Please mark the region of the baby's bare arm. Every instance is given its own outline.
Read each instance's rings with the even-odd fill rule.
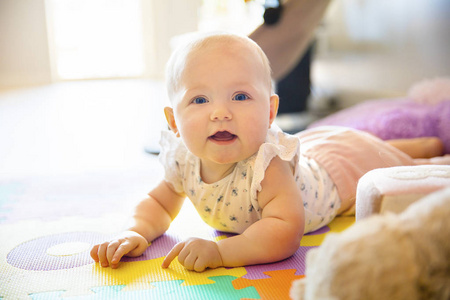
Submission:
[[[162,268],[168,268],[173,259],[178,255],[178,261],[187,269],[201,272],[207,268],[214,268],[222,266],[229,267],[235,267],[254,264],[267,263],[281,260],[290,256],[298,249],[304,229],[304,212],[300,192],[295,182],[289,165],[276,157],[271,163],[266,172],[264,181],[262,183],[262,190],[257,197],[262,209],[262,219],[249,227],[243,234],[222,240],[216,243],[211,241],[196,238],[192,238],[177,244],[168,254],[162,264]]]
[[[219,250],[224,266],[231,267],[272,262],[281,260],[293,255],[300,245],[300,241],[303,235],[304,229],[304,211],[302,202],[300,192],[296,184],[289,165],[278,158],[274,158],[266,172],[264,181],[262,183],[262,191],[258,194],[258,199],[262,209],[262,219],[250,226],[243,234],[219,241],[218,244]]]
[[[149,196],[144,199],[137,205],[133,219],[133,223],[129,229],[111,240],[94,246],[91,250],[91,256],[95,261],[100,263],[104,267],[110,266],[113,268],[117,268],[119,261],[124,255],[133,257],[141,255],[146,249],[150,242],[164,233],[169,227],[171,222],[176,216],[180,210],[185,197],[174,192],[169,184],[163,181],[154,189],[149,194]]]
[[[157,187],[150,192],[148,197],[141,201],[136,208],[133,220],[134,224],[129,229],[142,235],[146,240],[150,242],[164,233],[169,227],[174,218],[177,216],[183,204],[184,196],[177,194],[167,182],[162,181]]]

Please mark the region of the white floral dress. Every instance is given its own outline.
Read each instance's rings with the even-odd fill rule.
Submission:
[[[264,178],[265,171],[273,158],[277,156],[291,164],[293,175],[300,189],[305,210],[305,232],[313,231],[329,223],[335,216],[340,206],[340,201],[334,185],[326,171],[313,160],[300,155],[300,142],[298,137],[281,132],[276,126],[272,126],[264,143],[256,154],[243,161],[237,163],[232,173],[217,182],[209,184],[202,181],[200,174],[200,159],[188,151],[181,139],[176,137],[174,133],[167,131],[162,132],[160,160],[165,169],[165,180],[173,185],[174,189],[179,193],[184,193],[191,201],[201,217],[207,224],[220,231],[242,233],[252,224],[261,219],[261,209],[258,202],[258,193],[261,189],[261,183]]]

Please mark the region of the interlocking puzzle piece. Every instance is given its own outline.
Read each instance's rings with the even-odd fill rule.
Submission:
[[[125,290],[123,285],[97,287],[90,290],[94,293],[84,296],[63,297],[66,299],[83,299],[87,300],[106,299],[162,299],[166,300],[191,299],[212,299],[216,300],[249,299],[260,299],[260,296],[255,288],[251,286],[247,287],[243,287],[237,290],[233,287],[232,281],[237,278],[233,276],[216,276],[208,278],[214,283],[212,284],[185,286],[183,280],[165,281],[153,283],[154,288],[129,291]],[[33,300],[39,300],[44,299],[48,300],[59,299],[64,296],[64,291],[56,291],[34,294],[30,295]]]
[[[335,233],[344,231],[346,229],[355,223],[355,216],[340,216],[336,218],[329,224],[328,225],[330,228],[330,232],[335,232]]]
[[[304,235],[301,241],[300,246],[319,246],[323,238],[323,236],[330,232],[330,228],[327,226],[325,226],[315,231],[308,233]]]
[[[93,272],[96,277],[101,278],[101,282],[107,285],[127,285],[126,290],[134,289],[144,283],[153,285],[154,282],[179,280],[183,280],[182,286],[210,284],[215,283],[207,277],[224,276],[229,275],[231,276],[240,277],[246,274],[245,268],[241,267],[237,268],[224,268],[208,269],[201,273],[187,270],[175,259],[167,269],[162,269],[161,265],[164,258],[135,262],[121,263],[120,267],[116,269],[107,268],[103,268],[96,264],[93,267]]]
[[[7,262],[13,266],[22,269],[36,271],[46,271],[75,268],[93,263],[89,253],[91,246],[109,239],[114,236],[93,232],[69,232],[45,236],[28,241],[17,246],[7,255]],[[173,235],[165,234],[154,241],[141,256],[134,258],[125,257],[121,260],[125,262],[150,260],[165,256],[180,239]],[[87,245],[83,251],[71,252],[77,243],[83,243]],[[67,252],[60,255],[54,255],[53,251],[49,251],[57,247],[59,247]]]
[[[14,267],[21,269],[33,271],[48,271],[74,268],[86,265],[91,264],[93,261],[89,254],[90,246],[111,237],[109,235],[93,232],[69,232],[44,236],[22,243],[17,246],[7,254],[7,262]],[[48,251],[55,247],[76,242],[82,242],[87,244],[87,248],[83,251],[79,253],[73,253],[70,255],[53,255]]]
[[[181,280],[181,286],[185,287],[195,285],[216,284],[210,278],[217,276],[226,276],[241,277],[246,274],[246,268],[219,268],[199,273],[188,271],[174,259],[169,269],[164,269],[160,267],[164,257],[151,259],[153,254],[149,253],[143,257],[144,261],[137,259],[122,263],[119,269],[114,270],[101,268],[96,264],[85,261],[77,261],[81,266],[68,269],[61,269],[45,271],[29,271],[25,269],[13,267],[7,260],[8,254],[19,245],[51,235],[58,236],[68,236],[61,230],[70,230],[74,232],[89,232],[94,228],[107,235],[117,231],[105,225],[117,222],[117,216],[113,215],[110,220],[106,218],[92,219],[65,218],[54,222],[29,221],[2,225],[2,234],[5,238],[0,248],[0,295],[7,299],[13,299],[27,297],[31,292],[36,297],[42,296],[45,291],[67,291],[57,293],[47,294],[49,298],[58,298],[61,293],[66,297],[90,296],[91,288],[104,286],[113,292],[108,286],[121,287],[121,292],[151,289],[154,282]],[[300,262],[293,262],[294,266],[288,264],[280,265],[273,264],[272,269],[265,264],[260,270],[254,266],[253,273],[248,274],[247,279],[261,279],[270,278],[265,272],[283,269],[297,269],[296,275],[305,274]],[[348,218],[338,217],[330,226],[330,231],[341,231],[353,223],[354,218]],[[173,236],[162,237],[159,246],[169,248],[182,236],[178,229]],[[206,238],[219,239],[229,236],[218,232],[213,235],[206,228],[204,234]],[[68,243],[80,240],[69,239],[59,243]],[[149,247],[148,252],[154,251],[157,247]],[[163,255],[164,251],[157,253],[153,257]],[[303,252],[309,247],[302,247]],[[29,263],[29,258],[22,260]],[[32,232],[28,228],[36,229]]]
[[[226,275],[238,277],[243,276],[246,272],[243,267],[230,269],[220,268],[210,270],[200,273],[189,271],[179,264],[178,260],[174,260],[168,269],[162,269],[161,266],[166,250],[172,247],[174,243],[181,239],[178,232],[166,235],[154,241],[153,247],[149,247],[143,257],[133,259],[129,262],[122,262],[118,269],[102,268],[89,257],[89,249],[81,254],[77,253],[66,257],[58,255],[57,260],[54,264],[41,264],[37,270],[30,271],[24,266],[31,263],[33,259],[41,262],[51,256],[47,254],[48,248],[74,242],[92,242],[104,239],[106,235],[113,234],[105,230],[101,230],[106,222],[105,219],[88,220],[84,219],[65,219],[54,222],[28,221],[7,225],[2,225],[2,233],[5,237],[5,241],[0,246],[0,296],[9,299],[25,298],[32,293],[41,293],[49,291],[64,291],[64,297],[88,295],[92,287],[101,286],[114,286],[123,285],[125,291],[137,290],[151,287],[153,282],[168,280],[183,280],[182,286],[215,283],[207,277]],[[35,256],[36,250],[30,249],[29,255],[33,257],[17,255],[11,257],[11,252],[21,250],[15,254],[24,253],[22,245],[38,240],[42,243],[41,248],[42,256]],[[99,232],[108,232],[95,234],[88,230],[92,228],[100,228]],[[88,241],[85,238],[87,232],[92,234]],[[75,231],[69,232],[61,232],[62,229]],[[30,232],[29,228],[34,228],[36,231]],[[164,254],[160,257],[154,259],[150,258]],[[156,251],[159,247],[167,249]],[[72,265],[65,264],[70,260]],[[112,221],[118,219],[111,217]]]
[[[230,275],[239,277],[245,274],[245,268],[239,268],[231,269],[219,268],[206,271],[202,273],[192,272],[185,269],[177,260],[173,261],[169,269],[162,269],[161,266],[164,257],[143,261],[123,262],[119,268],[115,270],[108,268],[101,268],[98,264],[94,264],[92,260],[90,264],[82,263],[82,266],[73,268],[47,271],[29,271],[22,268],[16,268],[6,262],[6,254],[5,252],[0,265],[0,282],[0,296],[5,296],[6,298],[25,297],[30,293],[41,293],[47,291],[58,291],[65,290],[65,297],[87,295],[92,287],[104,285],[110,286],[123,285],[125,290],[142,289],[142,287],[151,287],[152,282],[156,281],[173,280],[183,280],[183,285],[206,284],[211,284],[215,282],[207,278],[210,276]],[[58,298],[56,294],[48,295],[48,297]]]
[[[289,300],[289,292],[293,281],[304,277],[304,275],[295,275],[296,269],[289,269],[287,270],[281,270],[262,272],[266,275],[270,277],[262,279],[255,279],[239,278],[233,281],[233,286],[237,289],[246,288],[251,286],[255,287],[262,299],[285,299]]]
[[[160,291],[165,291],[161,299],[169,300],[170,299],[213,299],[217,300],[240,299],[244,298],[249,299],[260,299],[260,296],[255,288],[251,286],[236,290],[231,282],[237,278],[233,276],[216,276],[208,278],[216,283],[212,284],[187,286],[180,285],[181,281],[169,281],[153,283]]]
[[[331,232],[340,232],[351,226],[354,222],[354,217],[341,217],[343,216],[336,218],[329,224],[323,228],[304,236],[301,242],[299,249],[295,252],[293,256],[279,262],[268,264],[254,265],[245,267],[247,274],[242,278],[253,279],[263,279],[269,277],[263,272],[287,269],[296,269],[296,275],[305,275],[306,253],[311,249],[319,246],[326,235]]]
[[[121,260],[122,262],[141,261],[149,260],[159,258],[166,256],[173,247],[176,244],[182,240],[176,235],[166,233],[153,241],[147,249],[141,256],[133,258],[129,257],[123,257]]]
[[[326,226],[312,233],[308,234],[303,237],[301,241],[300,246],[317,246],[321,245],[326,235],[331,232],[340,232],[351,226],[355,221],[354,216],[341,216],[336,218],[330,223]]]
[[[245,267],[247,274],[244,275],[243,278],[255,280],[256,279],[265,279],[270,277],[264,273],[271,271],[283,270],[292,269],[296,270],[295,275],[304,275],[305,271],[306,261],[305,263],[306,254],[309,250],[316,247],[307,247],[301,246],[292,256],[284,260],[278,262],[267,264],[263,264],[248,266]]]
[[[32,300],[50,300],[61,299],[65,291],[52,291],[50,292],[34,293],[29,295]]]

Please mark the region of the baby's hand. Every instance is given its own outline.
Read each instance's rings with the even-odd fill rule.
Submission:
[[[183,242],[176,244],[168,254],[162,264],[162,268],[168,268],[173,259],[178,255],[178,260],[183,266],[189,270],[194,270],[198,272],[202,272],[207,268],[216,268],[223,265],[221,256],[219,251],[218,246],[215,242],[196,238],[190,238]]]
[[[141,255],[145,251],[148,246],[147,240],[141,235],[133,231],[126,231],[118,237],[110,241],[99,244],[94,246],[91,250],[90,255],[95,261],[100,263],[102,267],[106,267],[110,266],[114,269],[117,268],[120,260],[124,255],[134,257]]]

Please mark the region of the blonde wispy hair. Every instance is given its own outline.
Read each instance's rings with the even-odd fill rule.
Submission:
[[[260,57],[267,82],[273,92],[272,81],[272,73],[269,61],[262,49],[252,40],[248,37],[226,32],[210,32],[208,33],[200,33],[196,34],[187,40],[183,42],[175,49],[166,65],[165,77],[166,87],[170,102],[173,102],[174,96],[178,90],[189,55],[201,49],[216,45],[219,43],[240,42],[251,47]]]

